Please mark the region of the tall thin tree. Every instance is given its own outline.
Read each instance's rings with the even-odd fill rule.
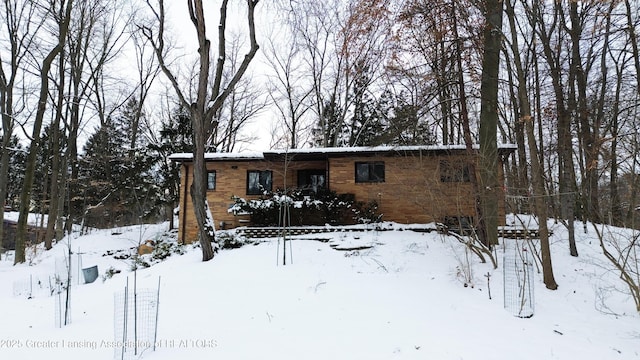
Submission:
[[[212,84],[210,81],[211,65],[211,43],[207,36],[203,0],[189,0],[187,4],[191,21],[195,28],[198,42],[198,68],[195,100],[192,101],[184,94],[176,77],[166,61],[165,34],[165,26],[166,22],[164,0],[159,0],[157,7],[152,5],[150,0],[145,1],[153,13],[158,26],[156,30],[146,24],[139,27],[153,47],[162,70],[174,89],[182,105],[189,110],[193,126],[193,139],[194,147],[193,158],[194,176],[191,191],[191,196],[198,225],[198,233],[204,261],[212,259],[218,247],[215,241],[215,226],[206,196],[206,177],[205,148],[210,135],[217,126],[218,120],[215,118],[227,97],[244,74],[259,48],[256,37],[254,13],[259,0],[246,0],[248,10],[247,15],[250,49],[224,89],[221,89],[226,58],[226,32],[228,0],[222,0],[220,11],[220,19],[218,27],[218,53]]]
[[[34,37],[42,23],[33,16],[35,9],[34,3],[26,1],[22,2],[3,0],[3,8],[0,13],[0,23],[4,22],[3,30],[6,35],[8,48],[0,50],[0,107],[2,134],[0,161],[0,219],[4,218],[5,199],[7,198],[12,141],[16,124],[15,118],[20,111],[15,108],[17,97],[16,92],[21,72],[22,61],[29,52],[29,48],[33,46]],[[0,249],[2,245],[2,239],[4,239],[3,229],[0,225]]]
[[[480,176],[480,196],[486,228],[486,240],[488,245],[494,245],[498,243],[497,232],[498,203],[500,188],[498,180],[499,163],[497,147],[497,125],[499,117],[498,110],[498,91],[500,63],[500,56],[502,41],[502,24],[503,2],[499,0],[488,0],[484,2],[486,21],[484,29],[484,44],[482,66],[482,76],[480,93],[481,101],[479,138],[480,146],[479,172]]]
[[[558,286],[555,280],[553,273],[547,222],[547,205],[545,201],[545,196],[543,171],[535,138],[533,118],[531,114],[531,108],[527,92],[526,83],[526,76],[520,53],[518,35],[516,31],[516,23],[515,12],[511,1],[506,1],[506,10],[511,36],[511,47],[518,84],[517,89],[518,99],[521,116],[517,121],[523,122],[526,134],[528,149],[530,153],[534,203],[534,210],[538,218],[542,257],[543,277],[543,281],[548,289],[555,290]]]
[[[47,104],[49,87],[49,72],[54,61],[61,52],[64,47],[71,17],[71,12],[73,4],[73,0],[63,1],[59,2],[59,8],[56,8],[57,2],[51,4],[51,9],[58,24],[57,39],[57,43],[48,53],[42,61],[39,75],[40,79],[40,90],[36,113],[33,126],[31,139],[31,144],[27,158],[23,187],[20,198],[20,202],[19,217],[16,232],[16,250],[14,262],[16,264],[25,262],[25,248],[27,233],[27,222],[31,200],[38,151],[39,149],[40,133]]]

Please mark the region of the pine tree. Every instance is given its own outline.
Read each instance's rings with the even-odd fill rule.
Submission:
[[[169,159],[169,156],[174,153],[193,153],[192,132],[192,123],[188,111],[182,107],[177,107],[167,119],[161,123],[160,137],[157,141],[148,143],[149,149],[157,161],[157,183],[161,191],[161,196],[157,197],[158,205],[168,207],[170,224],[170,228],[173,228],[173,218],[172,209],[177,206],[179,199],[179,187],[180,183],[179,170],[180,166]]]
[[[399,95],[391,95],[393,100],[393,113],[389,120],[388,131],[391,137],[390,145],[428,145],[437,143],[437,139],[428,123],[421,121],[418,112],[419,106],[406,99],[410,97],[402,91]]]
[[[312,130],[313,141],[313,145],[317,147],[336,147],[341,146],[341,138],[340,134],[344,132],[344,128],[340,124],[340,119],[342,115],[342,111],[336,102],[335,96],[330,99],[325,101],[324,105],[322,107],[322,114],[316,125]]]
[[[76,209],[81,208],[87,225],[98,227],[128,225],[157,219],[157,198],[161,195],[160,187],[156,186],[157,179],[154,175],[156,161],[142,134],[141,127],[142,121],[136,121],[134,111],[136,104],[129,102],[117,117],[107,119],[86,142],[84,149],[84,153],[80,160],[80,176],[82,187],[82,196],[76,199]],[[79,200],[82,200],[82,206],[79,207]]]
[[[8,174],[7,193],[3,203],[6,208],[11,209],[17,209],[20,194],[24,178],[24,174],[26,155],[26,151],[15,134],[11,139],[9,145],[10,150],[9,153],[9,169],[11,169]]]
[[[371,81],[368,66],[363,63],[359,63],[356,67],[356,76],[351,96],[354,106],[353,114],[351,121],[349,143],[352,146],[372,146],[383,145],[385,142],[386,127],[383,121],[382,111],[380,107],[381,102],[374,99],[369,95],[368,88]]]

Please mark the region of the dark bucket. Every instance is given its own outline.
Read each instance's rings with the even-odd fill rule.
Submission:
[[[82,269],[83,274],[85,282],[86,283],[91,283],[95,281],[97,279],[98,275],[98,269],[97,265],[91,267]]]

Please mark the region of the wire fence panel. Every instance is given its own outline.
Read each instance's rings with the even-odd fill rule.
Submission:
[[[54,307],[55,325],[58,329],[71,323],[71,303],[70,292],[65,286],[65,284],[60,283],[56,283],[53,295],[54,301]]]
[[[523,318],[528,318],[534,316],[534,286],[533,277],[534,271],[530,253],[526,248],[516,245],[514,249],[505,251],[503,261],[504,283],[504,308],[515,316]]]
[[[82,259],[81,254],[75,254],[75,256],[73,255],[62,257],[56,257],[55,262],[55,274],[58,280],[64,283],[66,283],[69,277],[71,279],[70,283],[76,285],[84,284],[84,278],[82,272]]]
[[[142,353],[148,350],[154,350],[155,346],[157,330],[158,300],[159,289],[139,289],[135,292],[134,289],[127,289],[114,294],[114,333],[116,346],[115,350],[114,359],[121,360],[139,358]]]
[[[17,280],[13,282],[13,297],[25,297],[29,299],[36,297],[47,297],[53,295],[55,287],[55,279],[50,276],[46,278],[32,275],[30,275],[29,278],[21,280]]]

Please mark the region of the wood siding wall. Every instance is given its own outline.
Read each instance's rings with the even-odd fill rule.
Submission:
[[[286,187],[297,187],[297,169],[327,169],[329,189],[339,193],[353,193],[357,201],[377,201],[383,220],[407,224],[440,221],[447,216],[474,216],[475,212],[473,190],[470,182],[442,182],[440,175],[440,161],[459,162],[464,160],[464,156],[452,156],[418,155],[413,156],[345,157],[332,158],[327,161],[292,161],[287,164],[286,178],[284,162],[273,162],[262,160],[208,162],[208,170],[216,170],[216,190],[208,191],[207,196],[217,228],[224,222],[227,229],[247,225],[248,216],[236,216],[226,211],[233,203],[232,197],[237,196],[252,200],[259,196],[246,194],[247,178],[247,170],[273,170],[273,189],[283,188],[286,180]],[[192,207],[189,189],[193,176],[191,163],[184,163],[181,170],[179,241],[193,242],[197,237],[197,226]],[[355,162],[383,161],[385,166],[385,181],[378,183],[355,183]],[[504,226],[504,193],[500,195],[499,224]],[[185,186],[186,178],[189,183]]]

